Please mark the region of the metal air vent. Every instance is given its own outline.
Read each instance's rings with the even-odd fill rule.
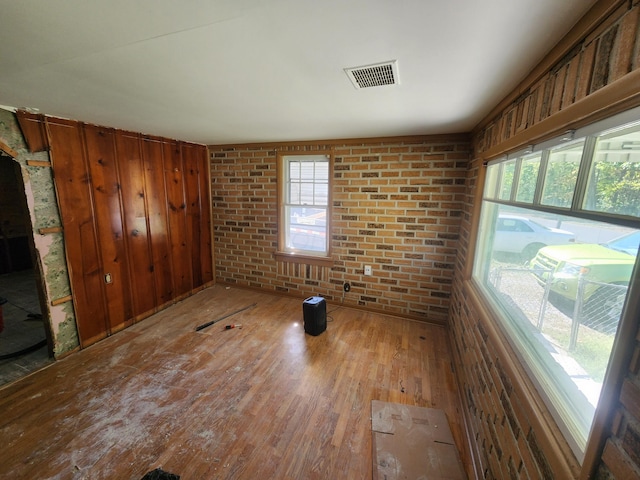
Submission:
[[[399,80],[397,66],[397,61],[393,61],[358,67],[346,68],[345,72],[353,84],[355,88],[359,89],[379,86],[399,84]]]

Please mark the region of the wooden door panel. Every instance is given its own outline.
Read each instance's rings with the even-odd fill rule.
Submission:
[[[172,262],[175,291],[175,296],[177,297],[189,292],[192,288],[191,258],[188,239],[186,219],[186,204],[184,192],[184,183],[183,162],[179,142],[166,142],[163,144],[164,152],[166,188]]]
[[[184,144],[181,147],[184,165],[184,177],[186,204],[187,234],[188,241],[190,246],[193,286],[196,287],[203,284],[201,258],[201,229],[200,184],[199,180],[200,170],[196,146]]]
[[[132,323],[133,315],[128,259],[124,236],[119,180],[117,166],[114,134],[113,130],[89,125],[84,126],[87,156],[93,192],[94,213],[98,236],[98,244],[101,255],[110,328],[115,331]]]
[[[107,336],[108,330],[108,320],[103,288],[103,280],[93,215],[90,176],[87,168],[81,127],[77,123],[51,119],[46,121],[50,139],[50,151],[57,197],[60,208],[64,232],[65,250],[68,266],[79,338],[81,346],[85,347]]]
[[[154,269],[147,220],[146,193],[141,147],[141,141],[138,135],[118,131],[116,135],[116,144],[118,155],[118,161],[126,238],[128,243],[129,262],[131,273],[134,317],[151,311],[157,306],[154,279]]]
[[[159,140],[144,137],[142,141],[142,146],[147,206],[151,239],[152,261],[155,283],[156,298],[159,305],[163,305],[174,298],[173,270],[168,220],[168,205],[165,187],[165,172],[163,154],[163,143]]]

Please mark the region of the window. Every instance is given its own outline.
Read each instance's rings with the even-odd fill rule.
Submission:
[[[634,320],[638,313],[625,311],[632,271],[636,265],[640,240],[640,108],[575,132],[574,139],[552,140],[527,152],[492,161],[487,167],[472,278],[497,313],[496,317],[577,457],[583,458],[617,331],[621,322]]]
[[[300,155],[279,154],[278,158],[279,174],[279,253],[291,256],[320,257],[328,257],[330,241],[330,183],[332,167],[331,154],[322,152]]]

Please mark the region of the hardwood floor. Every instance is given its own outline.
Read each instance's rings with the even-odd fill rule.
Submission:
[[[0,389],[0,478],[137,479],[157,467],[180,476],[182,480],[227,478],[250,479],[363,479],[372,477],[371,432],[371,399],[444,409],[465,466],[469,464],[456,384],[445,328],[328,304],[329,320],[327,331],[316,337],[304,334],[301,300],[216,285],[87,349]],[[195,327],[253,304],[257,305],[196,333]],[[243,329],[224,330],[227,323],[242,323]]]

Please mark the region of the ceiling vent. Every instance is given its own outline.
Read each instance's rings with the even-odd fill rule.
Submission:
[[[359,67],[347,68],[344,70],[356,89],[388,85],[399,84],[399,80],[397,66],[397,61],[392,61]]]

